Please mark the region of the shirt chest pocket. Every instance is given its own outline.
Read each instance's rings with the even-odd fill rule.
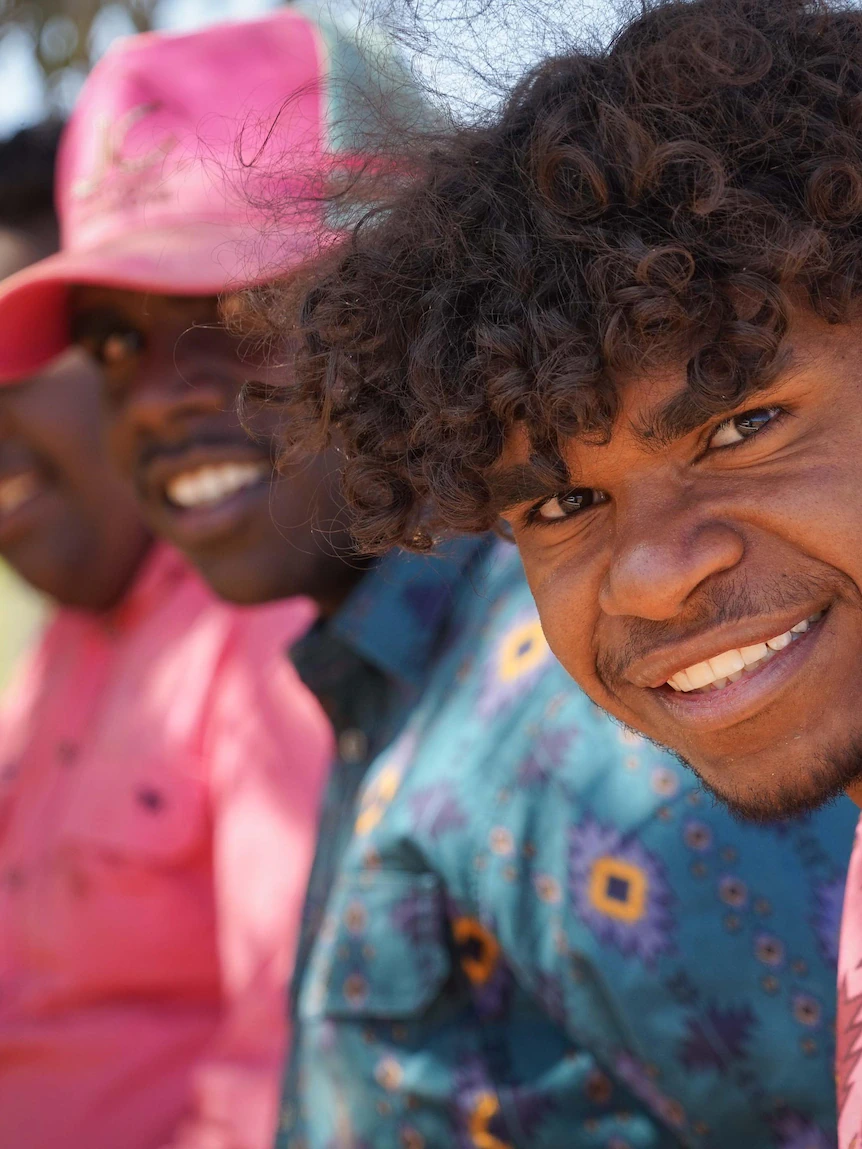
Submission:
[[[416,1021],[438,1004],[452,978],[452,963],[442,891],[434,875],[396,872],[372,871],[343,878],[335,888],[305,976],[298,1003],[300,1016],[307,1021],[330,1019],[402,1022]]]
[[[85,854],[108,862],[136,864],[157,868],[169,868],[183,865],[203,848],[207,829],[207,802],[205,786],[196,775],[196,763],[165,765],[158,761],[132,761],[88,762],[86,774],[72,794],[62,823],[61,848],[64,853]]]
[[[441,886],[434,875],[376,871],[343,878],[333,892],[300,992],[294,1065],[303,1083],[296,1106],[288,1109],[285,1143],[344,1146],[417,1144],[444,1146],[466,1143],[472,1131],[489,1148],[507,1149],[514,1143],[505,1130],[491,1085],[486,1090],[482,1036],[454,950]],[[456,1087],[463,1076],[471,1095],[461,1098]],[[490,1131],[499,1124],[505,1135],[498,1139]]]
[[[199,955],[212,952],[213,900],[206,792],[200,780],[176,766],[148,760],[89,761],[74,766],[81,772],[67,798],[55,842],[31,871],[24,874],[21,896],[21,940],[31,965],[41,962],[64,969],[64,976],[82,992],[142,992],[204,976],[211,961],[202,962]]]

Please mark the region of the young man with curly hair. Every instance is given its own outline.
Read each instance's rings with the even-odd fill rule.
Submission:
[[[347,458],[346,489],[364,545],[427,548],[443,528],[485,530],[504,518],[519,547],[549,645],[584,690],[622,724],[675,751],[710,790],[740,815],[762,822],[812,809],[846,791],[862,800],[862,563],[859,471],[862,429],[862,14],[843,5],[799,0],[701,0],[654,4],[620,30],[605,50],[572,51],[535,69],[492,121],[429,148],[424,173],[384,215],[371,216],[304,304],[303,322],[311,351],[289,396],[290,430],[339,435]],[[850,867],[841,980],[838,1070],[842,1147],[856,1147],[862,1132],[862,850]]]

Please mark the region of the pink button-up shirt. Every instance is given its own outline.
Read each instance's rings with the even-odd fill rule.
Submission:
[[[836,1047],[836,1077],[838,1092],[838,1128],[840,1149],[862,1149],[862,820],[856,834],[847,877],[841,932],[838,978],[838,1001]]]
[[[284,657],[285,648],[311,622],[311,606],[301,599],[250,610],[221,604],[175,553],[158,547],[123,604],[106,618],[60,610],[0,716],[0,1148],[7,1149],[267,1149],[273,1136],[286,1031],[285,996],[314,841],[319,800],[331,751],[330,732],[322,712]]]

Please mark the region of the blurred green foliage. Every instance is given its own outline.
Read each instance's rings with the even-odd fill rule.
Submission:
[[[0,691],[6,685],[15,664],[35,637],[46,614],[46,604],[38,595],[16,578],[0,560]]]

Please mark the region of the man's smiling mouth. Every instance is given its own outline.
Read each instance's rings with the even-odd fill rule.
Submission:
[[[190,551],[222,545],[246,529],[252,518],[261,513],[261,499],[266,500],[273,480],[272,460],[249,440],[221,439],[164,447],[137,467],[136,486],[143,505],[152,517],[154,528],[179,547]]]
[[[675,741],[664,725],[669,719],[674,728],[698,735],[712,734],[753,717],[790,688],[796,692],[794,706],[804,708],[814,695],[800,684],[822,681],[831,643],[844,631],[835,599],[827,603],[798,605],[796,618],[789,610],[781,617],[750,617],[725,623],[709,634],[700,634],[659,649],[629,665],[623,680],[636,689],[639,701],[633,698],[634,708],[649,706],[647,726],[657,720],[662,733],[655,735],[669,746]]]
[[[165,485],[165,497],[168,503],[178,508],[187,509],[215,505],[269,477],[271,469],[268,463],[262,460],[257,462],[228,462],[203,464],[182,472],[172,477]]]
[[[676,692],[697,693],[721,690],[761,667],[777,653],[789,646],[820,621],[825,612],[821,610],[799,621],[783,633],[760,642],[738,648],[731,648],[692,665],[677,672],[668,679],[666,684]]]

